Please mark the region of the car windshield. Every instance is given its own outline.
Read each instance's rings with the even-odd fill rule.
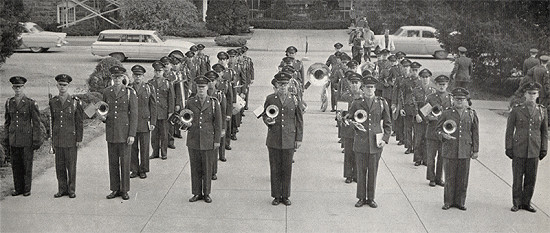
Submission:
[[[404,31],[402,30],[404,29],[400,28],[392,35],[396,36],[400,36],[400,34]]]
[[[32,27],[28,28],[29,31],[33,33],[41,32],[44,31],[40,26],[36,25],[32,25]]]
[[[164,42],[167,40],[158,33],[159,32],[154,32],[154,33],[158,38]]]

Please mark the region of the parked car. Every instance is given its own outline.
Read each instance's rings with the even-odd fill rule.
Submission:
[[[443,59],[447,58],[448,54],[441,46],[435,36],[437,32],[435,28],[427,26],[402,26],[392,35],[390,35],[394,42],[395,47],[395,51],[402,51],[409,55],[431,55],[439,59]],[[384,38],[384,35],[375,35],[376,39],[379,40]]]
[[[32,22],[26,22],[24,23],[20,23],[23,27],[23,31],[20,37],[22,41],[21,45],[18,50],[24,50],[29,49],[33,52],[37,53],[44,52],[53,47],[60,47],[68,43],[65,39],[66,37],[66,33],[44,31],[41,27],[36,24]]]
[[[164,56],[168,56],[174,54],[183,57],[185,52],[189,50],[193,43],[181,40],[171,40],[163,38],[157,31],[149,30],[105,30],[99,33],[97,40],[91,45],[91,54],[98,56],[110,56],[122,61],[129,59],[140,59],[157,60]]]

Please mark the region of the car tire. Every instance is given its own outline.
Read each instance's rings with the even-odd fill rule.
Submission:
[[[110,54],[110,56],[120,61],[120,62],[124,62],[122,61],[126,60],[126,58],[124,54],[122,53],[112,53],[114,54]]]
[[[174,51],[169,54],[170,57],[175,56],[182,58],[185,57],[183,53],[179,51]]]
[[[443,50],[438,50],[440,51],[436,51],[433,56],[438,59],[446,59],[448,56],[448,52]]]
[[[40,53],[45,51],[45,49],[41,47],[31,47],[29,48],[32,52],[36,53]]]

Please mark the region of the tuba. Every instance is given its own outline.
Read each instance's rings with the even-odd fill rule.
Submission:
[[[453,120],[446,120],[443,124],[443,131],[449,135],[455,132],[457,127],[457,123]]]
[[[191,124],[191,123],[193,119],[193,112],[189,109],[183,109],[180,113],[179,115],[181,116],[182,122],[187,124]]]
[[[367,112],[363,109],[359,109],[361,110],[357,110],[354,115],[354,120],[359,123],[362,123],[366,121],[367,119]]]
[[[107,114],[109,110],[109,106],[106,102],[102,101],[100,101],[96,103],[96,106],[98,114],[102,115],[103,116],[107,115]]]
[[[266,116],[270,118],[276,118],[279,114],[279,108],[275,105],[270,105],[266,108],[265,112],[266,110]]]
[[[442,113],[442,111],[441,106],[434,106],[432,109],[431,113],[433,113],[431,114],[437,117],[441,115]]]
[[[328,66],[322,63],[314,63],[308,68],[307,73],[306,75],[310,78],[308,82],[316,86],[320,86],[324,85],[328,82],[329,78],[331,72]]]

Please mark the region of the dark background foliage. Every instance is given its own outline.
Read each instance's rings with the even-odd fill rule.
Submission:
[[[214,31],[220,34],[225,35],[231,34],[234,35],[244,32],[248,31],[249,26],[248,21],[249,9],[245,2],[241,0],[227,0],[223,1],[210,1],[207,12],[206,21],[206,27],[210,30]]]

